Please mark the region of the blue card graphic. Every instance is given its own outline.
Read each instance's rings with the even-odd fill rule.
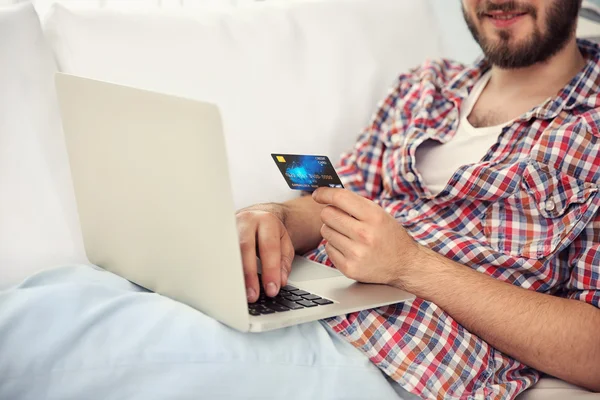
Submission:
[[[291,189],[311,192],[320,187],[343,188],[343,185],[328,157],[324,156],[310,155],[276,154],[271,154],[275,162],[287,183]]]

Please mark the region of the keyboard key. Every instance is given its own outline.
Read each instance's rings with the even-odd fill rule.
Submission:
[[[314,300],[321,299],[321,297],[313,294],[310,294],[308,295],[301,296],[306,300]]]
[[[274,311],[281,312],[290,311],[290,309],[289,308],[279,304],[275,303],[271,304],[269,304],[266,306],[270,309]]]
[[[292,291],[289,293],[299,296],[308,295],[311,293],[301,290],[294,290],[296,291]]]
[[[301,309],[304,307],[300,305],[291,301],[281,298],[282,299],[277,299],[277,303],[285,306],[293,310],[300,309]]]
[[[302,300],[302,301],[295,302],[305,307],[314,307],[319,305],[311,301],[306,300]]]
[[[285,312],[285,311],[302,309],[305,307],[314,307],[320,305],[334,304],[332,301],[299,289],[291,285],[287,285],[282,287],[278,295],[272,298],[266,295],[261,284],[259,298],[256,303],[248,304],[250,315],[272,314],[276,312]]]

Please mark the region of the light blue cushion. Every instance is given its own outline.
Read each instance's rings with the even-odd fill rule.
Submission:
[[[377,368],[359,351],[316,322],[260,334],[244,334],[231,329],[189,307],[156,294],[147,292],[123,279],[102,270],[83,266],[74,266],[47,271],[31,277],[18,287],[0,293],[0,399],[103,399],[153,400],[157,399],[399,399],[398,395]]]

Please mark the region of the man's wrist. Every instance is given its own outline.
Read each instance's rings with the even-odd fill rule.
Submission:
[[[392,285],[400,288],[414,294],[418,297],[429,300],[433,300],[436,292],[436,286],[446,279],[444,277],[452,275],[452,271],[456,269],[454,263],[427,247],[421,245],[417,245],[417,249],[399,267],[400,272],[397,278]]]
[[[284,204],[278,203],[261,203],[244,208],[237,211],[238,214],[244,212],[257,211],[261,211],[270,213],[276,216],[283,224],[287,229],[286,223],[288,212],[289,207]]]

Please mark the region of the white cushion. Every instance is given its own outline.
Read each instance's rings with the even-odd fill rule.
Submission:
[[[24,3],[0,8],[0,92],[0,288],[14,283],[35,271],[55,265],[85,260],[69,170],[53,83],[55,68],[51,52],[44,40],[38,18],[31,4]]]
[[[600,400],[600,393],[593,393],[586,390],[552,377],[548,376],[544,376],[538,383],[518,396],[517,397],[518,400],[562,400],[566,399],[571,400]]]
[[[349,149],[398,74],[440,53],[428,2],[409,0],[346,0],[340,1],[277,3],[244,7],[228,12],[202,12],[193,16],[155,13],[124,13],[106,10],[72,10],[56,5],[44,25],[61,69],[65,72],[213,102],[220,106],[223,117],[236,207],[267,201],[280,201],[296,196],[288,188],[270,157],[270,152],[321,154],[337,159],[342,151]]]
[[[439,32],[444,57],[459,61],[468,64],[472,63],[482,53],[480,48],[471,35],[465,22],[462,10],[462,2],[458,1],[438,0],[429,0],[432,6],[436,20],[436,25]]]

